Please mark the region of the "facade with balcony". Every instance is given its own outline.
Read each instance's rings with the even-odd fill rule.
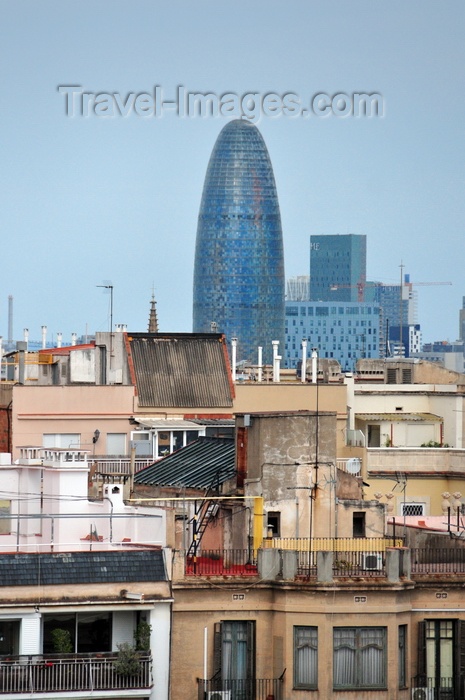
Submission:
[[[20,458],[14,465],[3,454],[0,469],[2,491],[0,505],[0,696],[7,697],[39,695],[45,697],[141,697],[153,700],[168,700],[171,612],[170,556],[166,544],[166,510],[125,505],[119,485],[107,484],[101,501],[89,501],[87,496],[89,469],[86,450],[29,447],[20,449]]]

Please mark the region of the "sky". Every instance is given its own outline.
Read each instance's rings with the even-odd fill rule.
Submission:
[[[458,314],[465,294],[463,237],[465,217],[465,85],[464,0],[293,0],[286,2],[271,0],[168,0],[0,0],[1,18],[0,66],[1,70],[0,110],[2,262],[0,278],[0,336],[8,337],[8,295],[13,295],[13,338],[21,340],[27,326],[30,339],[41,339],[41,325],[46,325],[49,342],[61,331],[66,344],[74,331],[80,336],[110,329],[110,295],[98,285],[113,285],[113,323],[125,323],[132,332],[147,330],[151,295],[155,292],[160,331],[188,332],[192,331],[192,281],[197,219],[207,165],[215,140],[232,115],[183,116],[168,108],[152,116],[148,97],[127,115],[103,113],[101,93],[117,95],[124,109],[128,96],[160,90],[164,100],[174,100],[178,86],[191,93],[279,95],[294,94],[307,106],[316,95],[376,93],[382,96],[383,116],[299,116],[280,113],[261,116],[256,123],[266,142],[274,169],[283,225],[286,277],[309,274],[310,235],[358,233],[367,235],[367,279],[398,284],[401,263],[413,282],[450,284],[418,285],[418,316],[425,342],[458,338]],[[87,94],[87,116],[81,115],[77,99],[74,115],[67,113],[64,87],[75,85]]]

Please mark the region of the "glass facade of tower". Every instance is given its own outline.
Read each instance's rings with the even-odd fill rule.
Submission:
[[[308,348],[317,347],[320,358],[335,359],[340,363],[342,371],[353,371],[359,358],[380,358],[380,307],[376,304],[353,302],[298,302],[286,301],[286,346],[285,350],[286,366],[295,369],[302,358],[302,340],[308,340]]]
[[[366,235],[346,234],[348,235],[312,235],[310,239],[310,297],[312,301],[364,301],[364,291],[366,280]]]
[[[213,329],[225,334],[229,345],[232,337],[237,337],[237,359],[257,363],[257,346],[263,346],[263,361],[270,364],[272,357],[272,340],[280,341],[279,352],[284,355],[284,302],[285,286],[283,244],[280,212],[272,166],[265,143],[258,129],[248,121],[235,120],[228,123],[219,134],[210,159],[205,180],[198,222],[195,257],[193,300],[193,332],[208,332]]]

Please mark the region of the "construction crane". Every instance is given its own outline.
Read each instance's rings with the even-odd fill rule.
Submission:
[[[444,282],[418,282],[404,281],[401,285],[397,285],[394,283],[370,282],[362,282],[352,285],[333,284],[329,286],[331,291],[336,291],[340,289],[351,289],[355,288],[358,290],[357,301],[359,302],[363,302],[366,287],[371,288],[397,286],[403,286],[407,287],[412,286],[429,286],[448,285],[452,285],[452,282],[448,281]]]

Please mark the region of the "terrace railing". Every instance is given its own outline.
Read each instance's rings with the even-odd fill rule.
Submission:
[[[433,548],[429,547],[419,548],[413,547],[411,550],[411,569],[412,575],[445,574],[465,574],[465,547],[455,548],[450,547],[438,548]]]
[[[121,690],[127,692],[133,689],[147,689],[153,686],[152,673],[152,657],[147,655],[141,655],[139,659],[139,670],[133,675],[123,675],[118,672],[117,663],[118,656],[115,652],[96,655],[82,654],[0,657],[0,694],[21,694],[86,691],[103,690]]]
[[[233,680],[211,680],[197,679],[198,687],[198,700],[215,700],[217,694],[218,700],[283,700],[283,678],[277,679],[255,679]]]

